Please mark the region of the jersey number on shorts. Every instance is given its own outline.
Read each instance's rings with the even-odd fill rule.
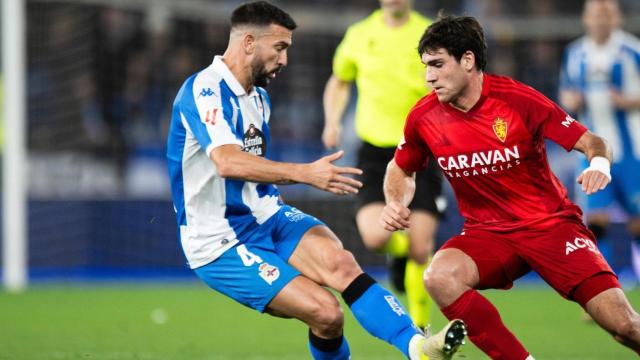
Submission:
[[[255,263],[261,264],[263,261],[259,256],[254,254],[248,250],[244,244],[243,244],[236,247],[236,250],[244,265],[248,267],[248,266],[252,266]]]

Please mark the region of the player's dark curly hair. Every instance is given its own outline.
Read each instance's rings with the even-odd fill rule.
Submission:
[[[267,26],[272,24],[276,24],[284,27],[291,31],[295,29],[297,25],[291,16],[281,9],[265,1],[255,1],[257,2],[245,3],[234,10],[231,16],[231,28],[244,25]]]
[[[443,16],[441,15],[438,20],[429,26],[421,38],[418,47],[418,51],[420,55],[428,51],[434,51],[443,48],[447,50],[459,62],[462,56],[465,52],[470,51],[474,54],[476,62],[476,68],[481,71],[485,70],[487,58],[487,47],[482,27],[474,17],[464,16]]]

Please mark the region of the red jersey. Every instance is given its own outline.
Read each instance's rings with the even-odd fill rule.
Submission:
[[[509,230],[553,216],[564,215],[581,218],[581,210],[567,198],[567,191],[550,169],[547,159],[544,138],[550,139],[570,151],[581,136],[587,129],[568,115],[556,104],[532,88],[507,77],[484,74],[481,98],[468,112],[463,112],[446,103],[440,103],[433,92],[419,101],[409,113],[404,132],[404,139],[398,146],[395,156],[396,163],[404,170],[413,172],[424,168],[429,160],[436,161],[451,184],[456,196],[461,214],[465,219],[465,228],[480,227],[496,230]]]

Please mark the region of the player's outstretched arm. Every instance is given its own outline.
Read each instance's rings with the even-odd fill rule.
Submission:
[[[332,75],[326,84],[323,96],[323,105],[325,116],[325,120],[324,129],[322,135],[322,141],[326,148],[330,149],[339,146],[342,128],[341,124],[343,115],[350,98],[351,92],[351,83],[339,79],[336,75]]]
[[[582,190],[588,195],[592,194],[605,188],[611,180],[610,169],[610,164],[612,160],[612,153],[610,148],[604,139],[588,131],[582,135],[574,146],[575,149],[585,154],[590,162],[590,166],[583,171],[577,179],[577,183],[582,185]]]
[[[381,224],[386,230],[391,231],[402,230],[410,227],[409,217],[410,213],[408,206],[412,200],[415,193],[415,173],[409,173],[398,166],[396,162],[392,159],[387,166],[385,175],[383,188],[385,196],[386,204],[380,216],[379,220]]]
[[[285,184],[304,183],[335,194],[344,195],[351,193],[357,193],[362,184],[361,182],[347,175],[359,175],[363,172],[357,168],[337,166],[332,163],[342,157],[343,150],[321,158],[314,162],[306,164],[298,164],[273,161],[244,152],[239,145],[224,145],[216,148],[211,152],[211,158],[216,165],[219,173],[222,177],[262,183]]]

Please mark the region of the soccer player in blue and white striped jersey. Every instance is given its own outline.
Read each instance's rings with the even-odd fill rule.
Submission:
[[[373,335],[395,346],[410,359],[418,359],[425,350],[437,354],[430,359],[447,358],[450,351],[462,342],[464,327],[461,321],[450,324],[435,337],[443,341],[427,341],[423,333],[416,328],[398,300],[361,269],[350,252],[346,251],[337,237],[319,220],[281,202],[276,184],[304,183],[340,195],[356,193],[363,184],[349,175],[361,175],[360,169],[336,166],[332,163],[343,155],[341,151],[307,164],[282,163],[268,160],[270,101],[264,88],[287,63],[287,53],[296,24],[286,12],[263,1],[240,5],[232,14],[229,45],[223,56],[216,56],[210,66],[188,78],[180,90],[174,103],[167,153],[174,206],[176,210],[182,247],[191,268],[210,287],[248,307],[277,316],[298,318],[309,326],[309,348],[314,359],[348,359],[351,351],[343,334],[343,314],[339,302],[323,285],[340,292],[362,326]]]
[[[616,201],[627,213],[629,217],[628,227],[635,240],[632,245],[633,259],[636,275],[640,280],[640,96],[640,40],[631,34],[620,29],[622,18],[620,7],[616,0],[586,0],[582,18],[586,29],[585,35],[569,44],[566,50],[562,66],[560,88],[560,103],[570,112],[576,113],[579,120],[589,127],[591,131],[607,139],[613,151],[613,162],[611,168],[612,184],[604,190],[590,196],[585,201],[584,206],[589,227],[599,240],[604,237],[609,223],[608,209]]]

